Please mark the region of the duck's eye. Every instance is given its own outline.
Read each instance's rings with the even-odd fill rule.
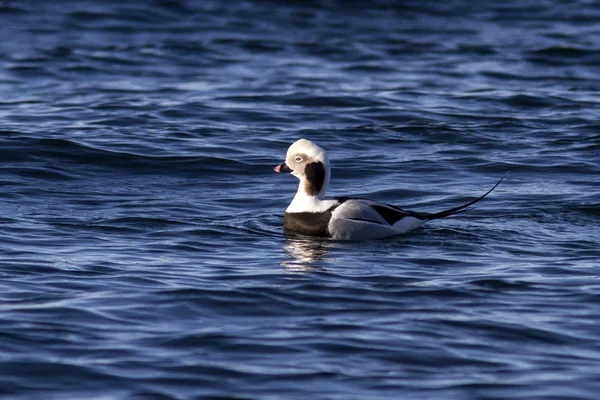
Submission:
[[[302,162],[303,160],[304,159],[300,156],[296,156],[295,159],[296,162]]]

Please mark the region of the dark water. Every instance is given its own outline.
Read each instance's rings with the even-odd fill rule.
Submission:
[[[331,399],[597,399],[600,386],[600,7],[596,1],[423,2],[335,2],[105,1],[23,2],[0,0],[0,397],[12,399],[184,399],[196,398]],[[330,195],[362,195],[423,211],[435,211],[460,204],[483,192],[508,170],[508,179],[473,212],[431,223],[407,236],[359,243],[284,237],[282,231],[283,212],[296,190],[296,179],[272,173],[290,143],[303,136],[327,148],[334,167]]]

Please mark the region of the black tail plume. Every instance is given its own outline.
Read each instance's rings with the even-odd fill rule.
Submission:
[[[508,171],[490,190],[480,197],[470,202],[460,206],[443,211],[435,213],[413,213],[414,216],[420,219],[427,221],[435,219],[443,218],[449,216],[467,211],[471,209],[470,206],[478,202],[484,198],[488,195],[504,180],[508,173]]]

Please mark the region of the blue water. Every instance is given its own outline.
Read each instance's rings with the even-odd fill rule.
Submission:
[[[145,1],[3,1],[0,5],[0,397],[10,399],[189,399],[193,398],[336,399],[597,399],[600,384],[600,8],[596,1],[407,2]],[[433,222],[407,235],[378,241],[340,242],[282,235],[283,213],[296,191],[297,179],[271,171],[284,158],[288,145],[303,136],[327,148],[333,168],[330,195],[361,195],[419,211],[437,211],[464,203],[488,190],[507,170],[508,178],[472,212]]]

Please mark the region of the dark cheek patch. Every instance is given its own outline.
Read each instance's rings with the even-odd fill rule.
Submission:
[[[305,189],[306,193],[312,196],[316,196],[322,188],[324,184],[325,178],[325,168],[321,162],[314,162],[306,165],[305,170],[305,174],[307,178],[305,185]]]

